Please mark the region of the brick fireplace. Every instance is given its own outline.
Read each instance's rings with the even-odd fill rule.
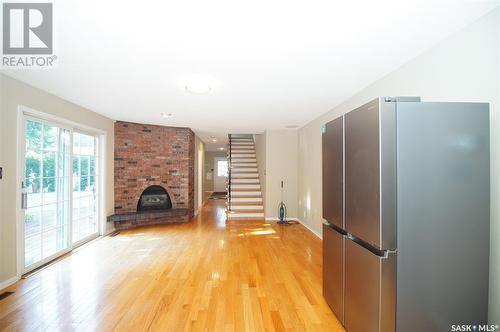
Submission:
[[[194,215],[194,134],[191,129],[138,124],[118,121],[115,126],[115,214],[107,219],[115,224],[115,228],[120,229],[152,224],[186,222]],[[141,196],[147,188],[156,188],[162,190],[158,187],[165,189],[171,202],[169,208],[164,210],[144,211],[138,211],[138,207]]]

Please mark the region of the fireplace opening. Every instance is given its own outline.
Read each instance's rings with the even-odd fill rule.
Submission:
[[[164,188],[160,186],[155,185],[149,187],[144,190],[139,200],[137,208],[137,212],[148,211],[166,210],[172,208],[172,203],[170,197],[168,193]]]

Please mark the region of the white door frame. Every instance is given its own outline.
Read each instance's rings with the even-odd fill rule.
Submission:
[[[22,105],[18,105],[17,124],[17,136],[16,141],[17,145],[16,168],[16,243],[17,277],[19,279],[24,274],[39,267],[89,241],[105,234],[106,223],[104,219],[105,213],[105,191],[104,180],[106,177],[105,169],[106,165],[104,156],[106,143],[106,132],[46,113],[38,111]],[[68,248],[42,260],[36,264],[30,266],[29,271],[25,267],[24,211],[21,205],[21,200],[22,190],[21,186],[25,176],[25,121],[29,118],[44,122],[53,124],[71,131],[70,140],[72,147],[74,131],[91,134],[99,137],[99,148],[98,169],[101,171],[99,179],[98,188],[99,193],[98,198],[98,234],[81,240],[76,243],[72,243],[72,185],[70,185],[70,193],[69,222],[68,227],[69,239]],[[72,174],[72,160],[70,163],[70,174]]]
[[[218,172],[218,161],[227,161],[227,157],[215,157],[214,160],[214,167],[213,182],[213,186],[214,192],[221,192],[226,191],[227,181],[227,177],[221,177],[217,176]],[[218,182],[220,181],[221,183]]]

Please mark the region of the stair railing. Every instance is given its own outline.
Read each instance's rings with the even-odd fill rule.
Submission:
[[[228,211],[231,211],[231,178],[232,158],[232,135],[230,134],[228,135],[229,139],[228,164]]]

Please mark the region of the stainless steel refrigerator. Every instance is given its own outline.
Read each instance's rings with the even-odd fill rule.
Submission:
[[[416,97],[383,97],[372,101],[328,123],[322,128],[323,174],[323,218],[327,221],[323,227],[323,293],[328,304],[349,332],[392,331],[450,331],[453,324],[486,324],[488,299],[490,196],[489,173],[489,105],[482,103],[422,102]]]

